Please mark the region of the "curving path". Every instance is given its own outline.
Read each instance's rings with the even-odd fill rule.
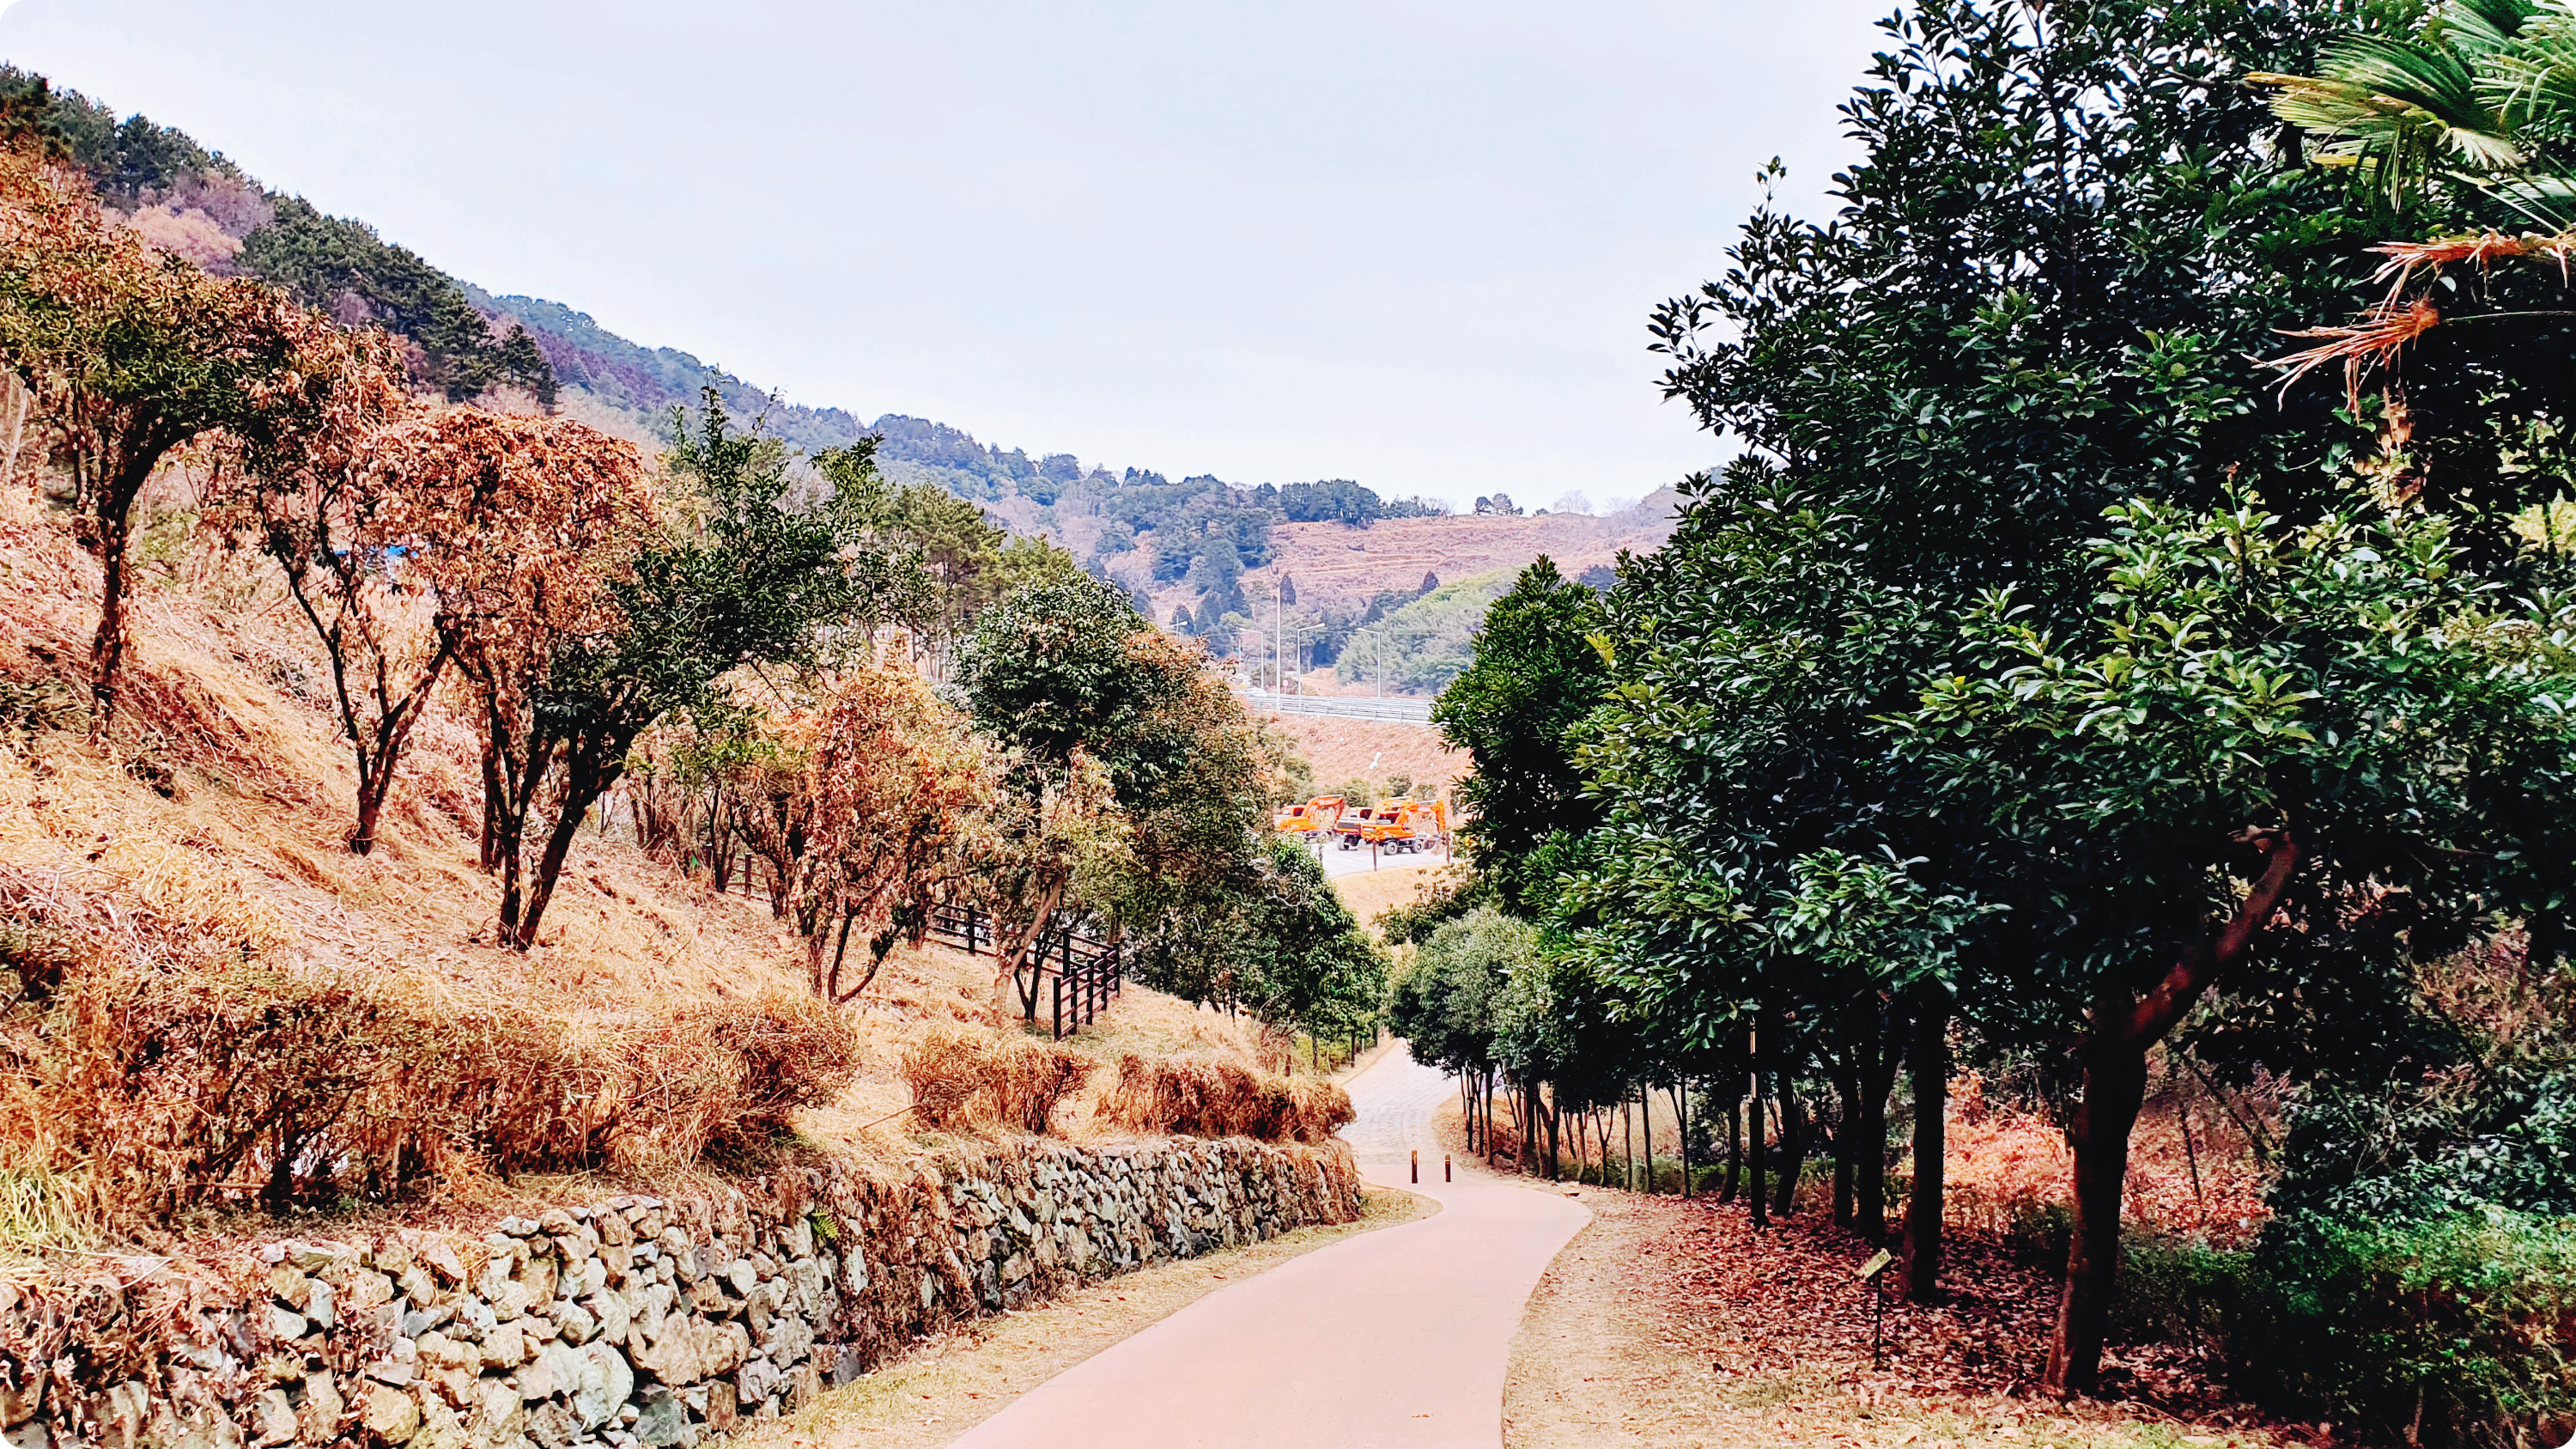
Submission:
[[[1312,1252],[1217,1292],[1040,1386],[954,1442],[961,1449],[1156,1449],[1333,1445],[1341,1449],[1496,1449],[1501,1439],[1501,1405],[1509,1345],[1536,1279],[1590,1214],[1567,1198],[1462,1169],[1456,1182],[1441,1183],[1431,1115],[1455,1090],[1452,1080],[1413,1062],[1399,1046],[1348,1084],[1359,1118],[1346,1132],[1367,1179],[1435,1197],[1444,1209],[1432,1218],[1371,1233]],[[1408,1183],[1406,1152],[1424,1152],[1424,1183]]]

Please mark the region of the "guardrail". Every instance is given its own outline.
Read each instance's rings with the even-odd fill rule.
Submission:
[[[1051,996],[1051,1027],[1054,1038],[1093,1021],[1123,989],[1123,962],[1120,953],[1085,929],[1090,918],[1058,911],[1045,924],[1014,982],[1023,1006],[1024,1021],[1035,1024],[1040,993]],[[999,947],[993,920],[970,904],[934,906],[929,933],[962,948],[970,956]]]
[[[1254,690],[1241,692],[1248,708],[1286,714],[1353,719],[1428,727],[1432,722],[1430,716],[1432,701],[1422,699],[1278,694]]]

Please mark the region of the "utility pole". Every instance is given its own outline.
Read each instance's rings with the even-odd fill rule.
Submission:
[[[1274,581],[1274,689],[1284,693],[1285,686],[1282,647],[1284,636],[1284,607],[1282,587],[1285,576],[1283,571],[1280,579]]]

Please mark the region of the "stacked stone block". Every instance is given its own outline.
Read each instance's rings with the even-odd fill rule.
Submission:
[[[117,1449],[263,1449],[290,1444],[465,1449],[675,1449],[789,1411],[954,1322],[1027,1304],[1128,1271],[1359,1214],[1358,1180],[1348,1150],[1184,1139],[1097,1150],[1032,1139],[962,1159],[918,1162],[894,1179],[839,1166],[800,1169],[690,1197],[622,1196],[503,1220],[481,1235],[416,1230],[262,1243],[235,1260],[108,1259],[105,1271],[0,1287],[0,1422],[10,1449],[96,1444]]]

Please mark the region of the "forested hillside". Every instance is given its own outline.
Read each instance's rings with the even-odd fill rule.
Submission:
[[[1441,504],[1390,498],[1349,479],[1246,485],[1203,474],[1173,479],[1151,469],[1087,466],[1071,454],[1004,449],[942,422],[890,412],[871,419],[845,408],[796,405],[678,348],[642,346],[605,329],[591,316],[556,301],[498,293],[450,275],[356,219],[330,216],[300,196],[273,190],[194,138],[10,67],[0,67],[0,104],[10,136],[30,138],[89,173],[103,201],[154,246],[220,275],[250,275],[346,322],[371,321],[406,341],[411,379],[459,401],[560,410],[640,442],[669,443],[674,409],[695,408],[707,393],[807,456],[877,436],[877,465],[899,483],[936,483],[1023,535],[1045,536],[1068,546],[1094,573],[1125,586],[1158,621],[1204,637],[1222,654],[1246,647],[1255,612],[1241,580],[1275,561],[1275,528],[1325,522],[1357,531],[1383,519],[1442,517]],[[1460,547],[1473,554],[1488,517],[1512,518],[1511,501],[1499,497],[1458,523]],[[1291,623],[1317,637],[1346,635],[1351,619],[1319,616]]]

